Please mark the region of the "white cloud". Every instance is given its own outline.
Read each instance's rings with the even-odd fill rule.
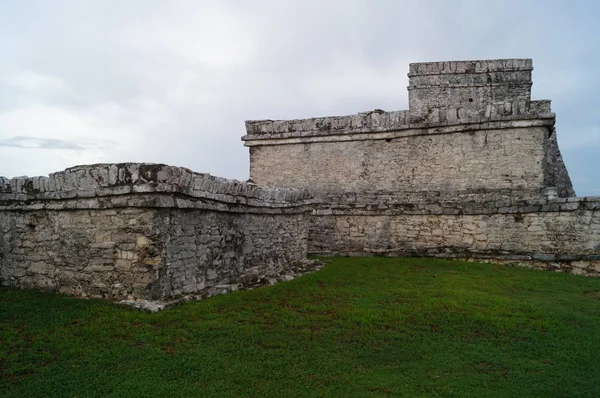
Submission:
[[[15,148],[0,146],[0,155],[2,170],[1,175],[14,176],[20,176],[25,175],[29,176],[46,175],[54,171],[58,171],[74,165],[100,163],[104,161],[104,154],[97,150],[68,150],[56,149],[52,150],[36,148]],[[23,159],[29,161],[24,164]]]
[[[30,70],[26,70],[18,73],[13,76],[8,76],[4,75],[1,84],[8,86],[12,85],[16,88],[26,93],[32,93],[49,99],[53,97],[68,95],[73,93],[63,80],[58,77],[48,76]]]
[[[83,144],[98,143],[97,147],[108,142],[130,142],[132,136],[139,134],[120,123],[115,123],[118,115],[116,110],[100,105],[92,109],[84,109],[80,111],[59,106],[33,105],[5,112],[0,114],[0,138],[6,139],[17,136],[58,139],[72,142],[76,144]]]
[[[244,66],[256,54],[253,43],[257,41],[253,36],[250,22],[241,16],[234,13],[232,9],[225,8],[215,3],[208,3],[203,7],[198,8],[190,7],[174,7],[165,9],[165,13],[137,21],[122,32],[125,38],[119,37],[120,44],[148,53],[161,54],[171,60],[184,65],[192,65],[196,67],[207,67],[223,71],[231,68]]]
[[[363,103],[371,105],[368,109],[350,109],[346,112],[355,112],[368,110],[376,108],[387,108],[391,110],[407,108],[406,88],[408,81],[406,74],[399,76],[399,71],[407,67],[408,62],[404,60],[400,62],[378,67],[350,60],[343,60],[338,62],[332,67],[314,76],[310,76],[303,80],[299,86],[301,91],[318,104],[325,108],[332,108],[336,105],[352,98]]]

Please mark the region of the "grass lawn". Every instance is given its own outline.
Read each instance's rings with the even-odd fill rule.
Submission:
[[[150,314],[98,300],[83,300],[57,295],[0,287],[0,397],[86,397],[311,396],[367,397],[371,396],[544,397],[600,397],[600,279],[502,266],[429,259],[379,258],[334,258],[323,270],[276,286],[228,294]]]

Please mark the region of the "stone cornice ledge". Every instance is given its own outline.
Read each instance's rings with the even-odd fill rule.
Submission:
[[[270,188],[260,187],[253,184],[193,172],[189,169],[161,164],[122,163],[120,164],[103,164],[72,167],[61,172],[53,173],[48,177],[17,177],[10,179],[0,176],[0,210],[7,210],[43,208],[98,208],[130,206],[135,207],[197,207],[197,203],[204,203],[207,207],[229,211],[236,206],[259,208],[281,208],[304,207],[312,202],[310,194],[304,189]],[[173,206],[167,205],[170,201],[166,197],[172,197]],[[195,205],[184,206],[185,200]]]
[[[508,203],[503,201],[451,203],[447,202],[415,204],[411,203],[340,203],[329,205],[315,205],[314,216],[367,216],[430,215],[439,216],[443,215],[458,216],[489,216],[497,214],[532,214],[569,212],[580,211],[600,211],[600,197],[572,197],[568,198],[545,199],[541,198],[537,200],[530,199],[522,203]]]
[[[325,141],[384,139],[416,135],[452,133],[487,128],[510,128],[543,126],[550,127],[554,125],[556,115],[551,112],[550,100],[541,100],[537,101],[518,101],[486,105],[485,109],[477,110],[461,108],[429,108],[427,115],[413,115],[406,110],[387,112],[380,110],[360,113],[356,115],[293,120],[266,120],[246,121],[247,135],[241,137],[246,146]]]
[[[517,128],[546,127],[551,128],[555,124],[554,113],[545,118],[537,118],[513,120],[504,120],[480,122],[472,122],[454,125],[422,125],[418,124],[392,128],[376,128],[354,129],[350,132],[330,131],[315,135],[305,132],[283,133],[264,135],[247,135],[242,138],[245,146],[277,145],[319,142],[334,142],[376,140],[388,140],[413,136],[434,135],[476,131],[481,130],[491,130]]]
[[[50,211],[73,210],[107,210],[121,208],[137,208],[170,210],[171,209],[191,209],[233,213],[256,214],[298,214],[312,211],[312,205],[310,201],[286,205],[280,204],[267,204],[263,202],[251,199],[246,201],[226,202],[209,198],[193,197],[177,193],[143,193],[93,197],[52,200],[3,201],[4,196],[0,194],[0,211],[32,211],[45,210]]]

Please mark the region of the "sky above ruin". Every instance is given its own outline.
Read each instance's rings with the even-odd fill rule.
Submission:
[[[187,167],[193,170],[241,180],[248,179],[248,151],[239,139],[245,132],[245,119],[283,119],[352,114],[377,108],[388,110],[408,109],[407,75],[409,62],[507,58],[534,58],[532,99],[552,99],[561,150],[578,196],[600,195],[600,30],[597,20],[600,2],[589,1],[418,1],[364,0],[240,1],[77,0],[21,1],[1,0],[0,9],[0,176],[43,175],[78,164],[117,162],[155,162]]]

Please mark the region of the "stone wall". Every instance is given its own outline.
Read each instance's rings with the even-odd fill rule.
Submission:
[[[382,139],[298,143],[283,145],[263,145],[250,147],[251,179],[258,184],[268,186],[305,187],[318,196],[331,192],[450,190],[458,190],[488,188],[495,189],[515,188],[539,190],[545,186],[544,173],[547,160],[548,136],[547,127],[531,127],[525,128],[499,128],[437,134],[429,130],[419,131],[419,135],[398,136]]]
[[[368,205],[348,202],[329,206],[323,205],[316,209],[311,220],[309,247],[309,252],[322,254],[355,255],[360,253],[382,255],[435,256],[439,257],[491,259],[593,276],[600,276],[600,197],[562,198],[544,200],[530,200],[483,202],[444,201],[442,197],[437,203],[372,203]]]
[[[117,164],[74,167],[47,177],[0,179],[0,283],[8,285],[49,289],[75,294],[116,299],[129,298],[154,299],[199,292],[218,285],[233,284],[254,273],[275,273],[305,259],[307,247],[307,216],[309,197],[305,190],[260,188],[254,185],[192,172],[186,169],[162,165],[140,164]]]
[[[247,135],[241,138],[250,149],[250,178],[259,185],[308,188],[314,195],[321,196],[330,192],[397,191],[488,189],[527,189],[538,190],[548,187],[558,187],[559,196],[573,196],[574,192],[557,145],[554,128],[555,116],[550,110],[550,101],[515,100],[499,103],[491,103],[480,108],[459,107],[430,108],[426,115],[405,111],[386,112],[379,110],[348,116],[285,121],[246,121]]]

